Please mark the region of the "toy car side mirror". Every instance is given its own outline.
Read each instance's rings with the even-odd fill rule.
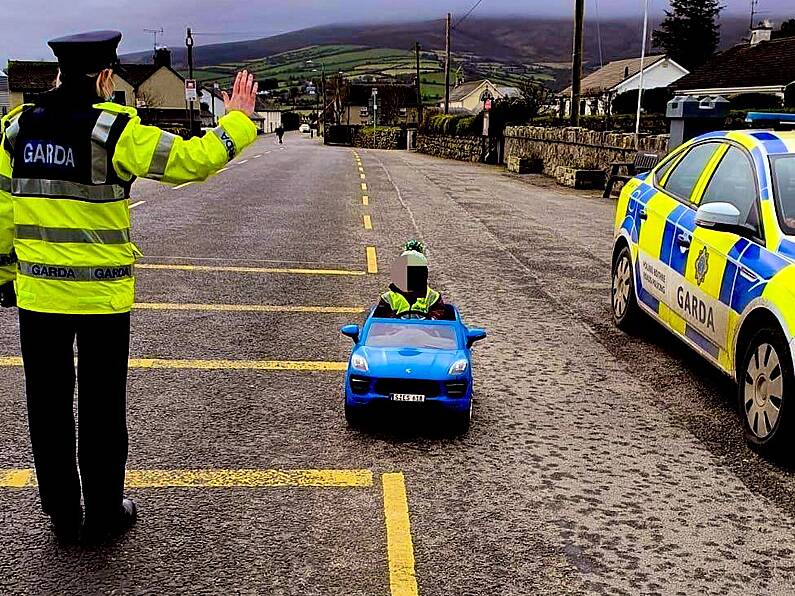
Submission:
[[[360,330],[358,325],[354,324],[350,324],[342,327],[341,329],[341,333],[346,336],[350,337],[355,343],[359,343],[359,338]]]
[[[486,338],[487,334],[485,329],[476,328],[472,328],[467,330],[467,347],[472,347],[476,342]]]

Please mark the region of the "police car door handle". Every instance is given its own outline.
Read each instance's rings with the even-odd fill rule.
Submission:
[[[742,265],[739,269],[740,275],[748,281],[751,282],[755,282],[760,278],[754,272],[747,268]]]
[[[682,247],[685,248],[689,248],[691,244],[691,237],[685,234],[679,234],[677,237],[677,244]]]
[[[645,220],[648,218],[648,214],[646,209],[645,208],[641,208],[639,211],[639,217],[641,220]]]

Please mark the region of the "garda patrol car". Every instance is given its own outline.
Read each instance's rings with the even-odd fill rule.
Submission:
[[[795,132],[741,131],[707,133],[679,147],[650,172],[633,178],[623,189],[617,206],[612,272],[612,307],[614,320],[621,329],[630,329],[642,310],[652,316],[738,383],[738,405],[748,441],[764,451],[781,451],[795,445],[795,379],[793,361],[795,334]]]

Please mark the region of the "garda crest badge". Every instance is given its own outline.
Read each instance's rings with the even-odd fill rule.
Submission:
[[[708,272],[709,263],[707,247],[705,245],[700,251],[695,264],[695,277],[699,287],[704,281]]]

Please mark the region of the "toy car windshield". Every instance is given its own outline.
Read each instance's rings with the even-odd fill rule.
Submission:
[[[455,350],[459,347],[454,326],[442,324],[422,324],[414,323],[410,324],[394,322],[387,323],[373,322],[370,326],[365,345],[369,347],[384,348],[405,348]]]

